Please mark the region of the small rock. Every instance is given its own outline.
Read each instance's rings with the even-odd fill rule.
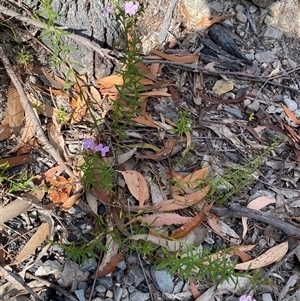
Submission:
[[[134,264],[138,262],[138,259],[136,255],[130,255],[127,260],[128,264],[130,265]]]
[[[95,297],[97,298],[92,299],[92,301],[103,301],[103,299],[99,297]]]
[[[173,293],[174,294],[181,293],[184,285],[184,281],[181,279],[177,279],[177,280],[174,286]]]
[[[59,284],[63,287],[66,287],[72,284],[73,281],[87,281],[89,274],[90,273],[81,271],[80,266],[72,261],[68,260],[65,263],[64,268],[60,277],[60,279],[58,279]]]
[[[118,262],[117,267],[122,270],[125,270],[127,266],[125,261],[123,260],[122,260]]]
[[[56,278],[59,278],[60,273],[61,274],[63,267],[57,260],[51,261],[53,260],[47,260],[36,270],[35,275],[36,276],[43,276],[45,275],[54,274]]]
[[[134,277],[129,274],[127,275],[126,275],[124,279],[124,283],[126,286],[130,286],[133,285],[134,281]]]
[[[123,291],[121,287],[117,287],[114,291],[113,298],[114,301],[120,301],[122,295],[122,291]]]
[[[128,291],[130,294],[134,292],[135,291],[135,287],[133,286],[129,286],[128,289]]]
[[[96,286],[95,289],[98,293],[105,293],[107,289],[105,289],[107,288],[103,285],[100,284]]]
[[[216,82],[212,89],[214,93],[220,96],[220,95],[225,94],[225,93],[230,91],[233,90],[234,86],[233,87],[233,83],[234,82],[222,79]]]
[[[258,6],[251,5],[249,9],[249,12],[252,14],[256,12],[258,8],[256,7]]]
[[[113,284],[112,279],[111,277],[107,276],[105,277],[99,278],[99,284],[101,284],[107,288],[105,289],[107,289],[111,288]]]
[[[86,290],[87,283],[85,282],[79,282],[77,286],[79,290],[80,289],[84,291]]]
[[[214,10],[218,13],[222,13],[223,11],[224,6],[223,2],[219,1],[214,1],[208,4],[210,7],[210,8]]]
[[[165,270],[156,270],[153,268],[151,268],[151,274],[154,280],[162,292],[172,293],[174,288],[174,285],[171,277],[167,271]]]
[[[241,110],[235,108],[227,107],[228,108],[224,108],[224,112],[225,111],[234,116],[240,119],[243,119],[243,114],[242,116]]]
[[[243,12],[241,13],[245,12],[245,7],[242,5],[238,4],[235,9],[237,13],[238,12]]]
[[[284,95],[283,97],[283,101],[287,107],[288,107],[291,112],[292,110],[292,112],[297,110],[298,107],[296,102],[289,97],[288,95]]]
[[[130,296],[130,300],[133,301],[145,301],[149,299],[150,298],[150,294],[148,293],[143,293],[137,290],[133,292]]]
[[[82,263],[81,268],[81,270],[84,272],[88,272],[94,270],[96,270],[97,266],[97,262],[92,258],[90,258],[86,260]]]
[[[134,265],[131,269],[129,273],[133,278],[134,279],[134,283],[136,287],[140,285],[144,280],[145,279],[144,276],[142,269],[137,265]]]
[[[295,68],[298,64],[294,61],[290,59],[286,59],[282,61],[283,66],[285,66]]]
[[[244,13],[240,12],[237,12],[236,17],[240,22],[245,23],[247,22],[247,17]]]
[[[247,106],[248,107],[246,108],[252,112],[257,112],[259,110],[260,106],[260,104],[258,100],[255,100]]]
[[[267,25],[272,25],[272,24],[274,21],[274,19],[269,15],[267,15],[264,20],[264,23]]]
[[[272,297],[270,293],[263,293],[262,296],[262,300],[265,301],[273,301]]]
[[[274,61],[275,59],[275,55],[270,51],[258,51],[255,55],[255,59],[260,63],[270,63]]]
[[[282,38],[283,33],[277,29],[273,27],[269,26],[268,25],[262,33],[261,36],[264,37],[271,38],[279,40]]]
[[[86,301],[84,293],[84,290],[80,289],[81,290],[77,290],[74,292],[77,297],[79,301]]]
[[[112,298],[114,294],[113,293],[111,290],[107,290],[106,295],[107,298]]]

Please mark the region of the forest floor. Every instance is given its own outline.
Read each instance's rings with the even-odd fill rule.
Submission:
[[[0,98],[0,228],[0,300],[26,301],[31,300],[86,300],[93,301],[158,300],[237,301],[243,295],[253,296],[257,301],[300,300],[300,143],[300,74],[299,39],[297,29],[297,8],[292,0],[283,1],[287,6],[258,7],[249,1],[236,0],[212,1],[160,1],[150,0],[143,3],[144,9],[138,20],[142,54],[138,65],[143,77],[137,77],[140,109],[135,112],[131,103],[122,102],[122,115],[118,123],[123,135],[116,131],[116,104],[122,92],[126,100],[133,95],[119,88],[123,82],[116,70],[122,70],[122,50],[98,49],[116,68],[111,75],[93,80],[81,74],[73,86],[66,88],[67,80],[51,69],[49,55],[32,23],[29,30],[22,17],[30,19],[26,14],[10,19],[11,15],[0,5]],[[82,170],[89,158],[95,159],[100,169]],[[85,143],[93,141],[99,146],[100,155],[88,149]],[[200,259],[190,253],[184,258],[187,244],[197,251]],[[164,264],[164,268],[158,269],[156,264]]]

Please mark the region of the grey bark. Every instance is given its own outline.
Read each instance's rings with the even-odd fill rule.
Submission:
[[[113,47],[114,43],[119,37],[119,25],[114,14],[109,14],[107,17],[102,15],[103,9],[111,3],[107,0],[53,0],[51,7],[52,10],[60,14],[60,15],[56,20],[56,24],[63,27],[67,27],[70,32],[84,37],[96,43],[102,47],[107,48]],[[82,44],[78,44],[74,41],[66,37],[62,39],[64,44],[77,49],[74,51],[70,51],[68,57],[70,61],[81,65],[81,67],[72,64],[79,73],[86,73],[90,79],[100,78],[111,73],[113,66],[111,60],[105,57],[102,57]],[[24,3],[31,9],[36,11],[40,14],[44,11],[39,0],[25,0]],[[66,72],[66,68],[61,65],[60,71]],[[49,46],[51,49],[51,40]]]

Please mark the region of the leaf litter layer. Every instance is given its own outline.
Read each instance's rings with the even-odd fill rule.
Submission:
[[[259,210],[263,208],[261,197],[265,199],[270,195],[269,190],[258,188],[263,185],[274,192],[271,197],[276,196],[275,201],[265,203],[278,220],[279,229],[284,197],[289,200],[297,197],[296,192],[286,191],[287,195],[279,191],[281,187],[274,186],[275,181],[269,167],[282,160],[290,148],[282,142],[270,148],[275,132],[285,135],[298,160],[297,147],[298,139],[292,125],[287,124],[283,114],[280,128],[274,115],[267,122],[257,114],[251,121],[251,113],[244,109],[245,100],[254,96],[249,92],[233,100],[222,91],[213,89],[212,85],[217,79],[204,74],[214,74],[216,68],[212,65],[200,66],[198,70],[204,73],[194,74],[192,64],[195,60],[195,55],[191,55],[186,47],[186,54],[172,48],[172,55],[156,50],[152,53],[158,57],[145,57],[147,64],[140,63],[140,67],[148,75],[139,81],[141,104],[142,110],[132,116],[126,130],[127,138],[120,140],[109,131],[114,108],[113,101],[118,99],[119,90],[116,86],[116,75],[97,80],[97,85],[92,86],[88,79],[82,77],[67,93],[53,90],[51,86],[42,86],[42,93],[53,99],[55,104],[40,104],[28,94],[34,114],[43,126],[44,118],[52,120],[54,126],[48,128],[49,143],[57,149],[56,163],[68,162],[68,170],[64,164],[43,173],[33,172],[36,193],[31,191],[21,197],[29,204],[21,208],[8,196],[1,210],[1,218],[9,229],[17,216],[34,208],[39,212],[39,219],[46,221],[29,234],[28,241],[24,240],[24,246],[16,255],[9,247],[3,259],[5,263],[17,264],[17,272],[25,267],[19,264],[37,251],[37,259],[47,253],[47,247],[40,249],[40,245],[47,239],[53,239],[54,234],[53,223],[58,221],[57,210],[67,222],[73,219],[66,210],[78,207],[90,217],[91,233],[100,231],[92,240],[100,244],[106,235],[106,246],[109,250],[104,256],[105,265],[97,271],[99,277],[111,272],[117,264],[122,252],[124,257],[129,250],[129,243],[122,243],[122,236],[130,241],[143,239],[170,252],[185,251],[186,241],[191,233],[203,224],[208,227],[206,243],[214,252],[216,243],[229,254],[239,256],[241,262],[235,267],[242,270],[263,268],[279,261],[287,252],[287,233],[277,236],[268,228],[262,234],[259,228],[267,228],[253,219],[249,229],[243,218],[243,233],[240,220],[236,225],[228,210],[225,216],[218,216],[209,211],[213,200],[217,204],[223,196],[230,193],[230,199],[222,202],[224,206],[235,201],[241,206]],[[88,136],[98,141],[107,143],[114,153],[108,156],[107,161],[112,168],[116,168],[116,185],[112,192],[93,188],[89,198],[80,183],[82,158],[77,151],[69,153],[71,142],[79,151],[81,139]],[[21,155],[32,153],[40,147],[40,140],[34,137],[36,127],[24,112],[25,130],[19,143],[14,146],[17,156],[9,156],[17,161]],[[9,110],[8,121],[3,123],[3,128],[9,131],[9,135],[19,127],[19,112]],[[58,117],[58,96],[64,96],[73,113],[64,117],[65,125]],[[90,136],[91,116],[94,112],[100,120],[98,137]],[[103,218],[107,229],[117,228],[121,234],[108,231],[101,233],[99,224],[95,226],[92,221]],[[174,63],[190,64],[186,72],[173,67]],[[243,113],[243,117],[232,117],[227,108],[238,110]],[[283,105],[287,117],[297,124],[297,118]],[[99,216],[98,208],[101,202],[106,208],[105,216]],[[146,252],[146,245],[138,244],[134,247],[142,254]],[[8,182],[4,175],[4,188],[8,191],[15,183]],[[251,170],[249,163],[258,158],[262,160]],[[90,100],[92,111],[89,111],[82,94]],[[123,113],[133,109],[124,101]],[[213,264],[209,254],[201,263]],[[100,259],[103,250],[91,249]],[[101,176],[95,172],[92,176],[101,182]],[[56,84],[66,84],[63,80],[56,77]],[[194,84],[193,91],[188,83],[188,76]],[[191,262],[191,274],[198,274]],[[184,128],[180,137],[177,130],[179,126]],[[16,101],[14,94],[10,94],[9,101]],[[181,110],[187,110],[188,115],[179,115]],[[292,215],[297,228],[297,213]],[[50,71],[40,70],[50,78]],[[75,231],[64,225],[68,233]],[[164,80],[160,79],[157,73],[164,74]],[[148,255],[155,255],[155,246]],[[252,251],[246,244],[255,245]],[[192,239],[188,244],[198,244]],[[85,241],[79,239],[76,243],[81,244]],[[286,183],[294,183],[286,177]],[[244,186],[237,185],[241,182],[248,184]],[[14,239],[21,239],[15,233]],[[289,210],[297,210],[296,205]],[[240,248],[245,247],[248,254]],[[234,95],[239,91],[231,90]],[[35,91],[40,91],[38,87],[34,87]],[[41,152],[45,156],[47,149]],[[158,221],[163,218],[164,224]]]

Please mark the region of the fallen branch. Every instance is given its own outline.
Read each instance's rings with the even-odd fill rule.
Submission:
[[[23,88],[14,71],[10,62],[5,53],[4,49],[0,45],[0,57],[6,70],[20,97],[20,101],[23,108],[28,114],[31,120],[36,132],[36,136],[41,142],[45,149],[52,157],[58,164],[63,164],[65,163],[58,152],[51,144],[46,136],[38,119],[27,97]],[[70,177],[73,174],[70,168],[66,167],[65,171],[67,172]]]
[[[238,217],[245,217],[254,219],[265,223],[273,226],[280,229],[290,236],[300,239],[300,228],[294,225],[284,221],[278,218],[274,215],[269,213],[255,210],[243,207],[236,203],[232,203],[227,207],[219,207],[213,206],[210,211],[210,212],[215,214],[225,216],[223,215]]]

